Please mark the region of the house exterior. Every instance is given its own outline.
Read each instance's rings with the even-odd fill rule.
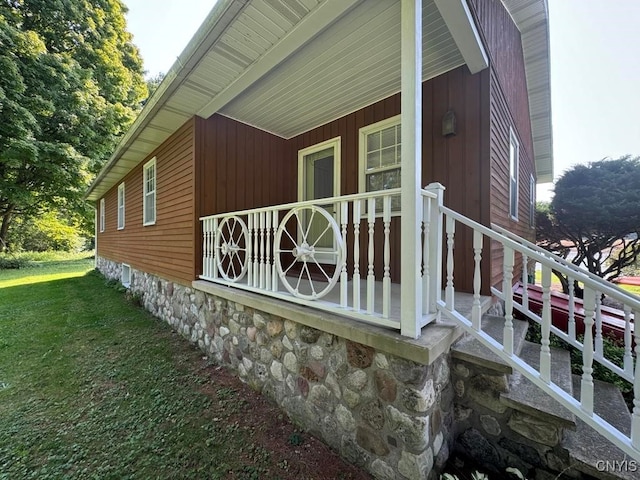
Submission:
[[[483,312],[505,302],[507,332],[512,322],[511,284],[526,277],[530,256],[491,235],[492,224],[525,239],[534,240],[535,184],[553,180],[549,69],[547,0],[219,0],[89,189],[87,198],[96,204],[97,268],[141,293],[146,307],[285,408],[288,413],[351,460],[381,478],[424,478],[441,468],[455,442],[454,391],[450,373],[449,347],[463,333],[460,327],[440,321],[446,316],[469,319],[478,331]]]

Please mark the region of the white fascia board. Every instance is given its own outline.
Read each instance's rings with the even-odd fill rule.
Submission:
[[[475,23],[468,6],[465,0],[433,0],[448,27],[451,34],[471,73],[474,74],[487,68],[489,64],[488,57],[484,48],[482,40],[476,27]]]
[[[89,187],[85,195],[86,200],[96,200],[107,190],[98,188],[111,170],[119,161],[122,155],[131,145],[165,104],[210,47],[224,32],[228,26],[243,9],[248,0],[218,0],[201,26],[171,67],[156,90],[147,102],[135,121],[121,139],[111,157]]]
[[[206,119],[221,109],[244,91],[277,66],[328,26],[341,17],[362,0],[327,0],[318,6],[316,10],[304,18],[274,46],[201,109],[196,114]]]

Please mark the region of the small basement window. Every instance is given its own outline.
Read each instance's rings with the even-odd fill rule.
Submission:
[[[125,287],[129,288],[131,283],[131,269],[130,265],[122,263],[121,282],[121,284]]]

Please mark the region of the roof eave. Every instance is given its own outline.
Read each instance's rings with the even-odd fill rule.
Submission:
[[[149,99],[136,119],[121,139],[111,157],[100,171],[89,187],[85,195],[86,200],[97,201],[105,192],[98,191],[97,188],[118,161],[123,153],[169,99],[206,52],[242,10],[248,0],[218,0],[203,23],[169,70],[156,90]]]

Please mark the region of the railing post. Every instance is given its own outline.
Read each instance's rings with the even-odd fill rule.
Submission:
[[[425,190],[436,194],[436,198],[430,202],[431,211],[429,215],[430,221],[430,225],[428,237],[424,240],[428,242],[429,262],[427,275],[429,276],[428,293],[429,302],[428,309],[428,314],[438,317],[438,303],[441,299],[442,291],[442,272],[443,250],[443,215],[442,210],[445,187],[439,183],[435,182],[428,185]]]
[[[422,207],[421,188],[422,166],[422,0],[401,0],[401,119],[402,129],[401,136],[402,150],[401,173],[401,208],[402,212],[401,235],[401,335],[416,338],[420,335],[422,312],[420,267],[415,262],[421,255],[421,233]]]
[[[594,343],[593,338],[593,331],[596,299],[595,298],[595,293],[593,289],[585,286],[583,302],[584,310],[584,326],[585,330],[583,344],[583,373],[581,383],[581,406],[584,411],[591,415],[593,414],[594,399],[593,366]]]

